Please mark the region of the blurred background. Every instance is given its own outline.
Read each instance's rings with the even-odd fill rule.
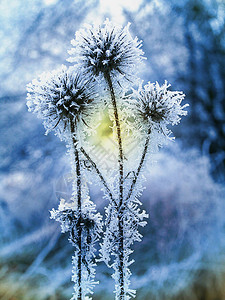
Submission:
[[[70,171],[65,145],[52,134],[45,136],[41,121],[26,110],[26,84],[44,71],[55,69],[63,63],[67,65],[68,49],[76,31],[85,23],[90,23],[96,20],[103,20],[107,17],[116,22],[124,25],[130,22],[132,34],[142,40],[145,55],[148,59],[141,75],[145,81],[158,81],[161,85],[167,79],[173,90],[182,90],[186,95],[185,103],[190,103],[189,113],[174,130],[176,141],[163,149],[152,159],[158,162],[147,166],[146,179],[146,188],[141,199],[144,207],[150,215],[147,226],[142,229],[143,241],[135,245],[133,257],[136,261],[132,266],[132,286],[137,289],[137,300],[225,300],[225,175],[225,4],[224,0],[120,0],[35,0],[31,1],[15,0],[0,0],[0,186],[0,300],[62,300],[71,298],[73,286],[70,280],[72,247],[67,240],[68,236],[60,234],[60,225],[49,219],[49,210],[57,207],[59,197],[69,195],[70,183],[67,178]],[[97,269],[97,278],[101,284],[96,286],[93,300],[113,299],[113,282],[110,271],[102,262]],[[90,194],[102,213],[106,204],[98,188],[93,187]]]

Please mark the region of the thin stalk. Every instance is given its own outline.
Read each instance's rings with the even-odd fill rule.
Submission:
[[[81,147],[80,150],[86,158],[91,164],[95,171],[99,177],[102,183],[110,198],[114,205],[115,205],[116,209],[118,209],[118,206],[115,199],[114,198],[110,189],[107,184],[107,183],[102,174],[95,163],[84,149],[85,148]],[[130,213],[134,214],[135,213],[128,208],[127,208],[130,212]],[[137,216],[135,215],[134,215],[135,217]]]
[[[79,153],[77,147],[77,142],[74,135],[75,131],[74,122],[73,124],[72,120],[70,121],[71,127],[71,132],[74,149],[75,159],[76,170],[77,184],[77,200],[78,216],[79,216],[77,224],[77,231],[78,239],[77,243],[78,249],[78,267],[77,265],[78,271],[78,284],[79,288],[78,292],[78,296],[77,300],[82,300],[82,285],[81,287],[82,279],[82,257],[81,253],[82,245],[82,237],[81,218],[81,171]]]
[[[101,181],[111,200],[114,204],[117,209],[118,206],[113,196],[111,191],[110,190],[110,189],[107,184],[106,181],[103,176],[101,172],[98,168],[96,164],[95,163],[84,149],[82,146],[80,149],[81,151],[89,162],[90,162],[92,166],[95,170]]]
[[[151,128],[149,127],[147,134],[147,135],[143,151],[142,155],[138,168],[136,172],[130,188],[126,199],[125,202],[126,203],[130,198],[134,190],[135,185],[137,181],[138,177],[143,166],[144,162],[148,149],[150,138]]]
[[[123,159],[123,150],[122,145],[121,130],[116,101],[115,95],[112,82],[111,77],[109,72],[106,72],[104,75],[106,81],[109,88],[110,93],[114,112],[115,123],[116,123],[117,136],[119,151],[118,161],[119,165],[119,208],[122,207],[123,203],[123,183],[124,177],[123,172],[124,174]],[[118,216],[119,238],[119,272],[120,276],[119,281],[120,287],[120,291],[119,300],[123,300],[125,296],[124,289],[124,245],[123,218],[123,214],[119,212]]]
[[[106,73],[105,75],[105,79],[108,85],[110,92],[112,103],[114,112],[115,124],[116,122],[117,137],[119,149],[119,155],[118,159],[119,167],[119,176],[120,174],[119,181],[119,206],[121,206],[123,201],[123,150],[122,145],[121,130],[118,112],[115,95],[113,87],[111,78],[109,73]]]

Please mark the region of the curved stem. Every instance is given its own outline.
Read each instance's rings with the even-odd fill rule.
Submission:
[[[112,103],[114,112],[115,124],[116,122],[117,137],[119,149],[119,158],[118,156],[119,170],[119,206],[121,206],[123,201],[123,151],[122,144],[121,131],[119,117],[118,112],[115,95],[113,87],[111,78],[109,73],[106,73],[105,75],[105,79],[108,85],[110,92]]]
[[[82,300],[82,289],[81,285],[82,281],[82,252],[81,254],[82,248],[82,237],[81,218],[81,199],[82,201],[81,194],[81,170],[80,163],[79,152],[77,148],[77,141],[74,136],[75,130],[74,124],[71,120],[70,124],[71,126],[71,134],[74,148],[75,160],[76,169],[77,185],[77,202],[78,214],[77,231],[78,239],[77,243],[78,249],[78,267],[77,265],[78,271],[78,285],[79,287],[78,296],[77,300]]]
[[[111,200],[114,204],[117,209],[118,206],[113,196],[111,191],[110,190],[110,189],[107,184],[105,179],[104,178],[102,174],[98,168],[96,164],[87,153],[82,146],[80,149],[81,151],[89,162],[90,162],[92,166],[95,170],[101,181]]]
[[[112,82],[111,77],[109,72],[106,72],[104,75],[106,81],[108,85],[111,97],[114,113],[115,122],[116,124],[117,136],[119,151],[118,164],[119,162],[119,208],[122,207],[123,203],[123,183],[124,177],[123,172],[124,174],[123,161],[123,150],[122,145],[121,130],[118,112],[115,95]],[[123,300],[125,296],[124,287],[124,237],[123,226],[124,228],[123,219],[123,214],[119,212],[118,217],[119,241],[118,249],[119,261],[119,272],[120,276],[119,281],[120,287],[120,291],[119,300]]]
[[[149,144],[150,138],[151,128],[149,127],[147,134],[147,136],[144,147],[142,155],[137,171],[131,184],[131,186],[129,190],[128,194],[126,198],[125,203],[129,200],[134,190],[135,185],[137,181],[138,177],[143,166],[144,161],[146,156]]]

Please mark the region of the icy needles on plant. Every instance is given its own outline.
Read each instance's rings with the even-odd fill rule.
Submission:
[[[72,279],[75,283],[73,299],[83,299],[88,293],[92,293],[94,282],[95,271],[94,254],[95,250],[94,246],[100,235],[101,228],[100,215],[96,213],[93,203],[87,198],[87,194],[84,189],[82,169],[81,164],[81,154],[78,146],[79,128],[78,124],[82,121],[86,124],[85,117],[89,115],[92,110],[87,109],[92,108],[92,104],[95,95],[93,85],[73,68],[68,69],[64,66],[52,72],[44,73],[40,76],[39,80],[34,80],[28,86],[27,104],[29,111],[37,113],[38,117],[44,119],[43,123],[46,129],[46,133],[54,129],[57,135],[69,143],[74,181],[73,188],[73,193],[71,199],[71,205],[62,201],[57,211],[53,210],[50,216],[61,223],[62,232],[70,231],[70,240],[75,247],[75,251],[73,261],[74,266]]]
[[[89,73],[95,76],[108,74],[109,73],[113,76],[117,77],[121,75],[128,79],[134,75],[135,71],[139,66],[143,59],[143,52],[141,49],[142,42],[135,38],[133,39],[129,31],[130,23],[124,28],[115,25],[107,19],[102,27],[99,25],[94,25],[92,26],[86,25],[86,27],[76,32],[76,39],[72,40],[73,47],[69,52],[70,56],[69,61],[79,65],[83,69],[84,73]]]
[[[185,96],[183,92],[171,91],[167,89],[171,86],[165,82],[161,87],[158,82],[154,83],[149,83],[143,87],[140,85],[137,91],[133,90],[133,94],[136,101],[135,103],[137,111],[144,121],[150,124],[154,127],[160,128],[169,124],[173,125],[177,125],[180,121],[182,116],[187,115],[187,111],[182,110],[188,106],[188,104],[181,106],[181,103]]]
[[[47,133],[55,128],[58,133],[61,133],[67,129],[71,120],[73,122],[75,127],[78,125],[79,121],[85,118],[86,110],[90,105],[93,100],[93,86],[72,68],[67,69],[67,66],[63,66],[58,69],[51,72],[47,72],[40,75],[39,80],[33,80],[27,87],[28,93],[27,100],[27,104],[29,111],[37,113],[38,117],[44,119],[44,125]]]
[[[72,280],[75,284],[73,298],[71,299],[79,299],[80,289],[81,284],[83,289],[81,289],[83,296],[93,292],[93,286],[98,283],[94,281],[95,275],[95,268],[96,264],[93,260],[96,251],[95,246],[96,241],[100,238],[101,233],[102,229],[102,218],[100,214],[96,212],[95,205],[87,198],[83,199],[82,208],[82,214],[80,215],[79,211],[76,207],[75,201],[67,204],[63,198],[59,205],[58,210],[53,209],[51,212],[51,218],[61,223],[61,228],[62,232],[69,232],[69,240],[76,249],[75,254],[72,259],[73,268],[72,273],[73,273]],[[77,272],[77,267],[79,264],[79,257],[80,253],[82,262],[81,271],[81,275],[82,279],[80,283],[79,272]],[[82,244],[80,249],[79,245],[80,233],[80,228],[82,233]],[[82,249],[82,253],[80,250]]]
[[[132,89],[132,84],[137,85],[140,81],[137,77],[137,70],[143,59],[143,52],[141,48],[141,42],[136,38],[132,38],[129,31],[129,24],[124,28],[114,25],[108,19],[101,25],[87,26],[76,33],[76,39],[72,41],[73,48],[69,52],[71,56],[69,61],[75,63],[75,67],[67,69],[64,65],[58,70],[49,73],[45,73],[28,85],[28,109],[44,120],[44,125],[47,131],[55,130],[58,135],[69,143],[74,181],[71,202],[67,204],[62,198],[58,210],[51,210],[51,217],[61,223],[62,232],[69,232],[69,239],[75,248],[75,253],[73,257],[73,274],[72,279],[75,283],[73,300],[83,300],[89,294],[93,293],[95,270],[95,244],[99,239],[102,232],[101,215],[96,211],[94,203],[89,199],[89,191],[85,182],[87,178],[94,181],[98,178],[104,189],[105,197],[109,202],[106,208],[105,225],[105,231],[100,244],[100,259],[105,261],[108,266],[113,268],[114,272],[113,277],[115,281],[115,300],[127,300],[135,296],[135,291],[130,288],[130,280],[131,272],[129,267],[133,262],[130,258],[132,244],[137,241],[141,241],[141,235],[138,228],[145,226],[148,215],[145,211],[141,211],[139,198],[143,189],[142,184],[143,180],[142,171],[150,150],[158,147],[163,139],[168,139],[171,132],[166,126],[178,124],[182,116],[188,114],[184,109],[187,105],[180,105],[184,97],[184,93],[170,91],[166,81],[161,87],[158,83],[149,83],[143,87],[139,85],[139,90]],[[100,109],[105,110],[107,105],[109,116],[108,128],[114,140],[116,163],[109,172],[105,172],[99,158],[93,155],[92,151],[96,146],[86,139],[79,139],[82,130],[86,128],[87,137],[98,131],[93,126],[90,115],[97,111],[100,116]],[[134,140],[136,154],[135,163],[131,164],[130,157],[126,157],[126,145]],[[97,99],[96,89],[104,101]],[[124,130],[123,122],[126,122],[128,130]],[[128,140],[125,132],[131,132]],[[78,125],[83,121],[84,127]],[[132,94],[126,92],[133,90]]]

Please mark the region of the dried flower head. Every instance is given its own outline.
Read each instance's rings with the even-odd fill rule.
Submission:
[[[75,203],[68,203],[63,199],[62,198],[58,207],[58,210],[53,209],[51,212],[51,218],[61,223],[62,231],[62,232],[71,231],[71,241],[76,238],[75,233],[77,229],[77,227],[81,226],[84,231],[88,232],[93,229],[97,226],[94,218],[89,215],[85,214],[79,216]],[[77,224],[79,223],[80,225]]]
[[[51,211],[51,219],[54,219],[59,222],[61,226],[62,233],[69,232],[69,240],[75,248],[74,255],[72,258],[73,267],[72,274],[73,272],[72,279],[75,283],[74,290],[74,295],[71,299],[77,299],[80,292],[80,285],[82,285],[82,291],[83,295],[93,293],[93,287],[97,282],[94,281],[95,275],[95,263],[94,259],[96,250],[95,245],[99,239],[102,231],[102,218],[100,214],[96,212],[95,206],[88,198],[83,200],[82,212],[77,209],[76,200],[69,203],[62,199],[61,200],[57,210],[53,209]],[[82,281],[80,281],[78,274],[78,270],[80,267]],[[80,256],[80,263],[79,261]]]
[[[137,37],[133,39],[129,31],[129,23],[125,28],[113,25],[107,18],[102,27],[98,25],[94,25],[92,26],[86,25],[86,27],[76,32],[76,39],[72,40],[71,42],[74,47],[68,52],[72,56],[68,59],[70,62],[74,62],[82,67],[84,72],[88,72],[96,76],[102,74],[104,75],[109,72],[116,76],[120,74],[128,78],[134,74],[134,71],[143,59],[143,51],[140,49],[142,44],[141,41],[138,41]]]
[[[39,80],[33,80],[27,87],[28,92],[27,101],[28,110],[32,112],[37,113],[38,117],[44,119],[44,125],[46,129],[46,133],[56,128],[60,132],[65,131],[70,122],[73,122],[74,126],[76,127],[79,121],[84,118],[87,106],[93,101],[93,87],[78,74],[74,70],[63,65],[63,66],[56,70],[51,72],[47,72],[40,75]]]
[[[181,106],[181,103],[185,96],[183,92],[173,91],[167,90],[170,86],[166,81],[161,87],[158,82],[154,83],[149,83],[143,87],[140,85],[138,91],[133,90],[133,95],[136,99],[135,104],[137,112],[142,119],[153,128],[155,128],[165,133],[166,126],[170,124],[173,125],[177,125],[180,121],[182,116],[187,115],[187,111],[182,110],[188,106],[188,104]]]

